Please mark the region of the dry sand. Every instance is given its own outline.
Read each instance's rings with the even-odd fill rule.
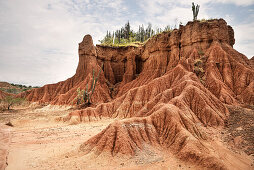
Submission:
[[[55,121],[55,117],[66,114],[70,112],[67,108],[47,107],[41,108],[21,108],[0,114],[0,152],[1,154],[0,169],[13,170],[47,169],[127,169],[191,169],[202,169],[202,168],[189,164],[185,163],[170,156],[170,153],[166,153],[161,150],[145,146],[143,151],[137,151],[137,154],[133,157],[118,156],[113,159],[106,154],[101,154],[98,158],[94,155],[86,155],[79,151],[80,145],[93,136],[100,132],[110,124],[115,119],[106,119],[102,121],[82,123],[75,125],[70,125],[66,123]],[[244,156],[238,155],[233,155],[226,150],[225,151],[225,155],[221,155],[223,159],[235,160],[234,165],[239,163],[245,165],[249,164],[250,160],[246,160]],[[214,146],[217,145],[218,149],[222,149],[220,142],[215,142]],[[10,120],[14,127],[4,125]],[[236,169],[240,169],[245,167],[236,167]]]

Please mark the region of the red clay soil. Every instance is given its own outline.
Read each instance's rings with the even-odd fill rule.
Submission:
[[[15,86],[13,86],[7,82],[0,82],[0,88],[11,89],[11,88],[15,88]]]
[[[0,90],[0,99],[2,99],[9,95],[11,95],[7,93]]]
[[[98,156],[103,153],[107,153],[112,156],[121,155],[127,155],[132,156],[146,145],[162,148],[172,156],[207,168],[220,169],[231,169],[234,163],[228,164],[222,160],[221,151],[210,144],[212,139],[206,135],[207,128],[222,128],[229,115],[228,109],[224,105],[254,104],[254,71],[252,61],[242,54],[233,49],[234,41],[234,30],[222,19],[203,22],[190,22],[185,26],[171,32],[165,32],[150,39],[145,45],[137,47],[117,47],[93,46],[91,35],[86,35],[79,45],[79,64],[75,75],[65,81],[35,89],[21,94],[31,101],[60,105],[72,103],[77,94],[76,88],[85,88],[86,83],[91,81],[92,69],[98,72],[103,62],[103,70],[92,98],[93,106],[80,110],[74,111],[67,116],[59,119],[75,123],[98,120],[105,118],[117,118],[115,122],[111,123],[107,128],[81,145],[80,151],[89,154],[94,154]]]
[[[7,162],[8,153],[9,145],[11,141],[10,140],[10,131],[9,131],[7,126],[3,125],[0,125],[0,144],[1,142],[0,149],[0,170],[3,170],[9,165],[5,162]]]
[[[254,68],[254,55],[250,60],[250,65],[251,63],[252,68]]]
[[[251,106],[253,107],[244,108],[239,106],[235,106],[229,105],[228,108],[230,112],[230,116],[228,120],[227,119],[226,127],[223,133],[227,134],[224,138],[224,140],[228,142],[231,146],[236,146],[237,148],[241,148],[246,153],[249,155],[254,155],[254,105]]]

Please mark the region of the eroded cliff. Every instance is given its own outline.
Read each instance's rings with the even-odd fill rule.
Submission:
[[[77,110],[59,119],[75,123],[99,120],[106,118],[116,118],[116,120],[100,133],[84,143],[80,148],[80,152],[99,156],[103,153],[107,153],[114,157],[119,154],[132,156],[138,151],[143,149],[144,145],[161,148],[178,158],[187,161],[209,168],[225,169],[230,168],[220,157],[221,153],[211,145],[211,138],[206,135],[206,127],[218,128],[223,126],[229,114],[225,104],[254,104],[254,72],[252,61],[242,54],[233,49],[234,41],[234,30],[222,19],[203,22],[196,21],[169,32],[165,32],[152,38],[142,46],[136,47],[132,46],[120,47],[94,46],[90,35],[86,35],[79,45],[79,64],[75,75],[67,80],[59,83],[46,86],[21,94],[31,101],[46,102],[52,104],[71,104],[77,94],[76,88],[85,88],[86,83],[91,82],[93,68],[97,73],[103,63],[103,74],[101,74],[92,99],[93,107]]]

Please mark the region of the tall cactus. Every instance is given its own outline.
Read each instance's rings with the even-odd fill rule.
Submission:
[[[81,102],[82,98],[82,93],[83,93],[80,89],[79,87],[77,90],[77,97],[73,100],[78,100],[76,102],[77,105],[81,104],[82,100]],[[73,101],[73,102],[74,102],[75,101]]]
[[[197,4],[196,7],[193,1],[192,3],[192,7],[193,15],[193,21],[197,20],[198,13],[199,11],[200,5]]]
[[[100,75],[102,69],[100,69],[99,73],[98,74],[96,78],[95,76],[95,72],[93,68],[93,77],[92,84],[90,90],[88,90],[88,84],[87,82],[86,88],[83,93],[83,98],[84,102],[88,104],[89,106],[91,103],[91,96],[93,95],[96,85],[98,79]],[[103,63],[101,67],[102,68],[103,67]]]

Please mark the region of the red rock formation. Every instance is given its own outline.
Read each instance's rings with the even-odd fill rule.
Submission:
[[[250,60],[250,65],[251,63],[252,68],[254,68],[254,55]]]
[[[154,147],[161,147],[177,156],[178,158],[193,162],[211,168],[218,167],[223,169],[223,163],[218,159],[212,156],[207,156],[207,153],[212,152],[201,145],[200,140],[207,139],[200,127],[201,126],[222,126],[228,114],[227,108],[209,91],[201,84],[195,74],[193,73],[189,63],[182,62],[162,76],[153,80],[147,84],[130,90],[120,97],[109,103],[99,105],[95,108],[89,108],[73,112],[63,119],[64,121],[72,119],[76,121],[86,121],[99,120],[105,117],[111,117],[124,119],[113,123],[103,131],[86,142],[80,148],[81,151],[87,153],[93,153],[98,155],[103,152],[109,153],[113,156],[120,154],[134,155],[137,150],[142,150],[145,143]]]
[[[13,95],[8,93],[7,93],[0,90],[0,100],[6,97],[6,96]]]
[[[254,71],[251,60],[233,49],[234,41],[234,31],[223,19],[201,22],[197,21],[191,22],[177,30],[160,34],[150,39],[144,46],[136,47],[117,47],[93,46],[91,36],[85,36],[79,47],[79,64],[75,75],[68,80],[24,93],[27,99],[32,101],[47,102],[54,104],[70,104],[74,99],[77,87],[84,88],[86,83],[91,81],[92,69],[99,70],[99,65],[104,64],[103,73],[96,88],[92,99],[94,103],[98,103],[94,108],[90,107],[72,112],[67,117],[62,117],[63,121],[77,122],[99,120],[105,117],[121,119],[111,124],[100,133],[84,143],[80,148],[81,152],[97,154],[108,153],[114,156],[120,154],[133,155],[146,144],[156,147],[160,147],[181,159],[196,163],[208,168],[227,168],[215,153],[219,152],[211,147],[205,133],[205,126],[214,127],[223,126],[229,112],[223,104],[254,104]]]
[[[92,70],[94,69],[96,74],[99,71],[100,67],[96,60],[96,51],[93,45],[92,37],[90,35],[86,35],[83,40],[79,45],[79,63],[76,72],[74,76],[64,81],[54,84],[46,85],[40,88],[34,89],[26,92],[20,95],[30,101],[44,103],[48,103],[57,105],[72,104],[77,94],[76,90],[79,88],[84,89],[87,83],[91,86]],[[103,74],[101,74],[95,89],[95,91],[92,97],[92,101],[96,103],[99,102],[107,102],[111,100],[108,88],[105,82],[105,78]]]
[[[234,43],[234,33],[232,28],[226,24],[225,20],[212,20],[205,22],[190,22],[185,26],[181,26],[179,30],[174,30],[173,32],[163,33],[154,37],[143,46],[139,47],[111,47],[100,46],[94,47],[92,41],[91,36],[85,36],[83,41],[79,46],[79,64],[75,75],[65,81],[56,84],[46,85],[44,87],[21,94],[31,101],[38,101],[42,103],[61,104],[71,104],[76,95],[76,88],[84,88],[86,83],[90,82],[92,71],[94,68],[97,72],[99,69],[98,65],[104,64],[104,75],[101,75],[100,80],[97,86],[92,100],[96,103],[108,102],[113,97],[119,97],[131,89],[145,84],[156,78],[161,76],[176,66],[180,60],[190,58],[194,60],[204,56],[209,57],[205,65],[206,76],[205,86],[215,95],[219,95],[219,99],[226,103],[233,103],[242,102],[253,103],[253,93],[252,89],[253,85],[249,81],[253,78],[252,62],[243,55],[234,50],[232,47]],[[224,65],[222,57],[230,58],[230,65],[237,65],[241,64],[247,68],[248,75],[240,83],[236,84],[237,81],[222,82],[230,77],[239,80],[238,74],[231,71],[227,68],[228,73],[224,74],[227,78],[223,77],[219,80],[220,75],[213,77],[208,76],[214,73],[217,69],[210,63],[217,62]],[[214,50],[214,48],[221,48],[221,50]],[[239,76],[244,76],[245,74]]]
[[[254,71],[248,63],[245,56],[242,56],[236,51],[227,44],[220,44],[216,42],[212,44],[212,45],[206,52],[205,56],[208,56],[206,64],[206,87],[222,101],[227,104],[242,103],[254,104]],[[238,56],[237,58],[234,56]]]

